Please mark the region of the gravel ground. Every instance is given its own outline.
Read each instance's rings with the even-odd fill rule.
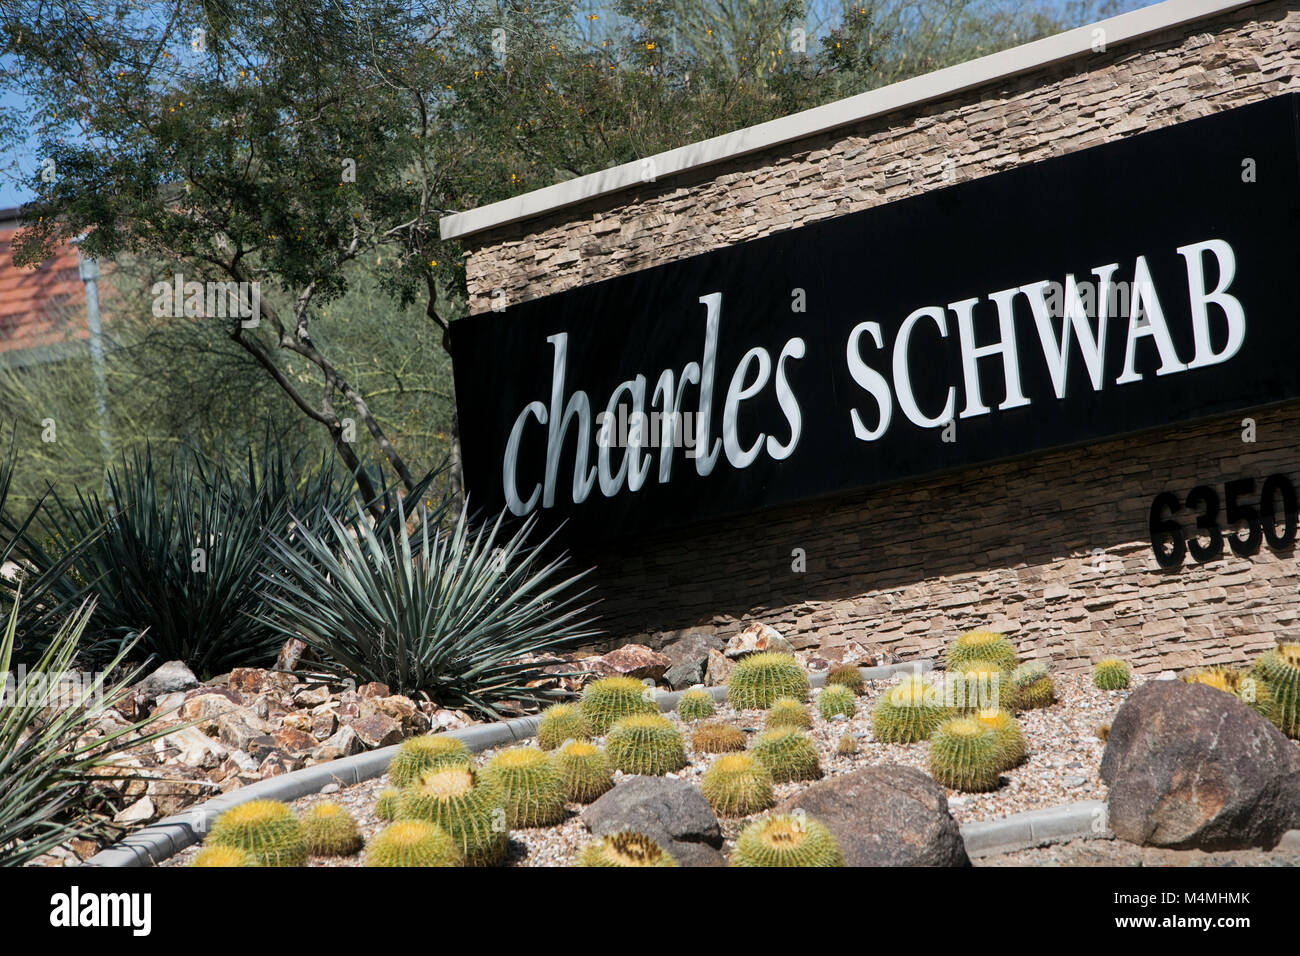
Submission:
[[[1128,692],[1102,692],[1092,686],[1090,675],[1054,675],[1058,699],[1050,708],[1022,713],[1018,719],[1030,748],[1026,762],[1005,774],[1003,786],[990,794],[949,793],[950,808],[958,823],[993,819],[1027,810],[1055,806],[1082,799],[1107,797],[1097,771],[1105,744],[1095,735],[1100,724],[1109,724]],[[814,723],[812,734],[821,754],[823,770],[828,777],[876,764],[897,763],[926,770],[928,744],[902,745],[879,743],[871,736],[870,708],[890,684],[869,683],[854,718],[824,722],[810,705]],[[581,806],[574,804],[566,821],[555,827],[512,830],[507,864],[518,866],[567,866],[588,837],[579,817]],[[299,811],[319,801],[335,800],[350,810],[356,817],[368,842],[383,826],[371,813],[376,795],[389,784],[386,776],[345,789],[301,798],[292,805]],[[731,721],[752,734],[763,729],[764,711],[735,711],[722,705],[713,719]],[[689,749],[690,725],[676,720],[675,714],[667,714],[686,734],[690,765],[675,776],[695,781],[714,758]],[[845,732],[859,737],[860,753],[842,757],[835,753],[836,743]],[[349,858],[312,859],[312,866],[359,866],[363,860],[358,856]],[[722,820],[728,850],[746,821]],[[776,786],[778,803],[798,792],[808,784],[792,783]],[[198,849],[193,847],[162,865],[186,865]],[[491,749],[478,756],[481,765],[498,751]],[[1063,850],[1072,844],[1046,849]],[[1135,676],[1135,687],[1144,681]]]
[[[1102,839],[1088,839],[997,855],[973,860],[975,866],[1040,866],[1163,867],[1300,866],[1300,850],[1248,850],[1209,852],[1197,850],[1174,850],[1138,846],[1118,840]]]

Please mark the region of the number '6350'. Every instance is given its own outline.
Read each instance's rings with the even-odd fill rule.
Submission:
[[[1212,561],[1223,555],[1225,540],[1236,555],[1245,556],[1257,553],[1263,541],[1273,550],[1291,549],[1297,534],[1297,495],[1293,484],[1285,475],[1275,474],[1264,480],[1257,494],[1255,478],[1241,478],[1225,482],[1221,496],[1217,489],[1208,485],[1198,485],[1183,499],[1170,490],[1157,495],[1151,504],[1149,524],[1152,549],[1160,567],[1171,568],[1181,565],[1188,553],[1195,562]],[[1195,516],[1195,524],[1186,533],[1179,517],[1185,510]]]

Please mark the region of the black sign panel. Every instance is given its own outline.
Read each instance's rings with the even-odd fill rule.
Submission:
[[[1299,398],[1300,315],[1295,288],[1300,272],[1300,166],[1297,129],[1300,94],[1288,95],[458,321],[451,330],[466,480],[475,505],[566,521],[573,540],[610,539]]]

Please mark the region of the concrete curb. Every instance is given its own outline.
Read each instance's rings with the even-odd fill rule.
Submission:
[[[1081,838],[1114,838],[1108,827],[1106,801],[1092,799],[1065,805],[1020,813],[996,820],[970,823],[960,827],[968,855],[975,858],[999,854]]]
[[[137,830],[118,843],[99,852],[81,865],[103,867],[142,867],[157,864],[199,842],[219,815],[237,805],[260,799],[289,801],[318,792],[328,785],[350,786],[383,775],[399,745],[394,745],[270,778],[213,798],[190,809]],[[461,740],[472,753],[515,741],[536,735],[538,716],[529,716],[491,724],[478,725],[447,732],[448,736]],[[933,662],[928,660],[859,669],[865,680],[880,680],[916,669],[927,671],[933,669]],[[673,711],[682,692],[658,692],[655,697],[661,711]],[[725,699],[726,687],[707,688],[717,701]],[[810,677],[811,686],[821,686],[825,681],[825,674]]]

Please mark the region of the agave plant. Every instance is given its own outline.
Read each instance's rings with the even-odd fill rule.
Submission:
[[[92,493],[68,502],[54,495],[50,515],[61,538],[80,544],[70,566],[88,584],[98,603],[90,628],[90,657],[101,662],[130,644],[157,660],[181,660],[203,677],[235,667],[264,664],[274,659],[278,644],[275,632],[255,619],[261,603],[256,584],[270,527],[288,524],[287,504],[271,502],[266,508],[249,507],[232,473],[183,452],[172,456],[164,475],[159,474],[150,451],[124,459],[107,473],[107,501]],[[84,543],[97,527],[104,530],[88,544]]]
[[[358,504],[351,522],[327,515],[321,533],[302,529],[298,546],[273,537],[264,593],[272,612],[266,619],[282,636],[301,638],[320,654],[323,670],[364,681],[379,681],[404,694],[423,693],[440,703],[497,717],[501,703],[542,704],[549,698],[528,686],[536,668],[520,656],[552,650],[595,634],[583,599],[590,591],[575,588],[588,571],[566,575],[567,556],[544,557],[550,539],[531,545],[532,519],[507,532],[504,513],[488,523],[472,523],[464,509],[444,526],[445,506],[426,510],[409,530],[403,503],[395,504],[395,519],[373,527]]]
[[[17,639],[11,653],[14,660],[30,663],[40,654],[35,640],[23,642],[23,638],[53,630],[66,610],[83,600],[86,586],[68,573],[77,548],[61,548],[53,555],[36,541],[35,528],[44,507],[44,495],[19,517],[11,514],[8,505],[14,473],[14,436],[11,432],[8,452],[0,462],[0,601],[0,617],[9,615],[7,608],[17,607],[17,591],[22,588],[25,597],[21,607],[17,630]],[[93,529],[84,538],[88,546],[99,535],[99,529]]]
[[[109,785],[124,778],[113,766],[125,750],[150,743],[176,727],[150,731],[156,717],[117,728],[93,738],[86,736],[95,726],[102,701],[116,699],[139,675],[139,670],[125,673],[110,684],[106,675],[118,671],[127,647],[100,672],[85,675],[74,685],[63,685],[63,699],[53,700],[50,691],[54,676],[72,673],[82,634],[93,612],[93,603],[84,603],[57,629],[34,666],[15,679],[11,673],[20,601],[14,601],[0,645],[0,784],[0,866],[19,866],[75,838],[96,838],[108,832],[109,817],[96,812],[109,796]]]

